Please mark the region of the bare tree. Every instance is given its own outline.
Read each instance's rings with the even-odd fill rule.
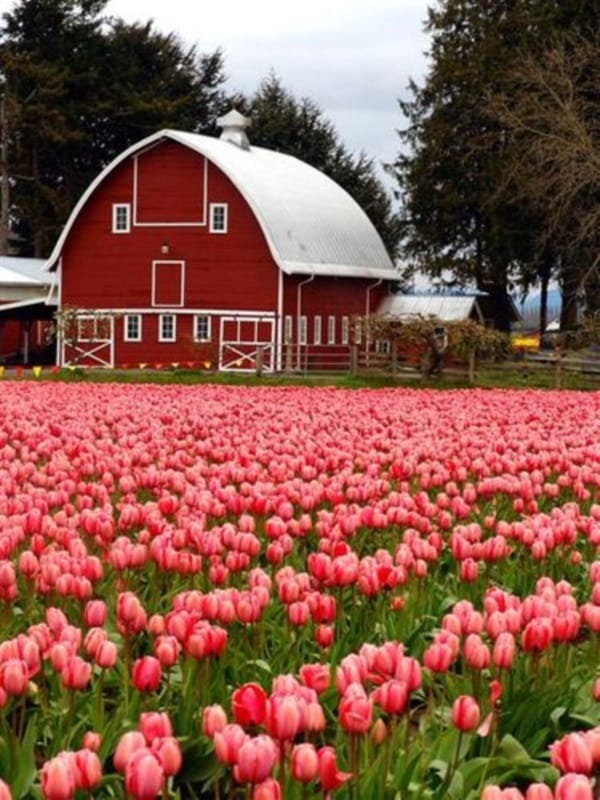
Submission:
[[[578,34],[555,41],[539,56],[526,55],[509,70],[503,92],[494,95],[489,102],[490,109],[506,130],[511,143],[509,168],[504,189],[521,194],[542,216],[540,251],[550,249],[558,255],[558,274],[563,296],[563,323],[573,323],[578,301],[585,299],[587,307],[592,312],[600,308],[600,43],[598,35],[587,39]]]

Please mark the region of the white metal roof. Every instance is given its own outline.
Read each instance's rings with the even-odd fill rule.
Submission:
[[[401,318],[406,318],[418,316],[434,316],[445,321],[458,321],[468,319],[474,310],[482,322],[482,315],[475,296],[431,295],[398,295],[385,296],[376,311],[380,314],[389,314]]]
[[[291,156],[258,147],[245,149],[220,139],[173,130],[163,130],[139,142],[117,157],[90,185],[73,211],[46,265],[49,270],[56,264],[69,231],[87,200],[96,188],[115,167],[140,150],[163,139],[170,139],[197,151],[225,173],[251,207],[262,229],[274,260],[285,273],[329,275],[333,276],[395,280],[398,275],[376,230],[362,209],[341,187],[318,170]]]
[[[48,276],[44,270],[45,263],[44,259],[23,258],[11,256],[0,256],[0,286],[4,285],[13,286],[46,286],[49,282]]]
[[[0,317],[10,311],[37,305],[48,306],[56,306],[57,304],[56,300],[49,300],[46,295],[42,295],[13,302],[0,304]]]

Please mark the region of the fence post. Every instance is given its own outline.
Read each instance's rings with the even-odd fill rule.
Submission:
[[[358,346],[355,344],[353,344],[350,349],[350,374],[354,376],[358,375]]]
[[[285,371],[287,374],[291,374],[293,370],[293,347],[291,342],[287,342],[286,345],[285,367]]]
[[[256,376],[261,377],[263,373],[264,359],[264,345],[258,345],[256,351],[255,366]]]
[[[391,343],[391,373],[394,380],[397,376],[397,363],[398,347],[397,340],[394,338]]]
[[[476,353],[476,350],[474,348],[469,350],[468,355],[468,380],[470,385],[474,385],[475,381]]]
[[[555,349],[556,366],[555,367],[555,387],[560,390],[562,381],[562,349],[559,344]]]

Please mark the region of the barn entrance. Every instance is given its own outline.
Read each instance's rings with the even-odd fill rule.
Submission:
[[[68,320],[61,332],[61,366],[114,367],[114,317],[109,315],[77,314],[72,320]]]
[[[256,371],[260,351],[262,354],[262,367],[265,372],[273,372],[275,365],[275,320],[272,315],[266,316],[233,316],[221,317],[220,330],[219,369],[225,371]]]

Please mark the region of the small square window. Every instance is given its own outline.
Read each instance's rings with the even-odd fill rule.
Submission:
[[[383,354],[388,355],[391,351],[391,345],[390,340],[384,339],[375,340],[375,351],[379,354]]]
[[[137,314],[130,314],[125,315],[124,326],[124,340],[132,342],[136,341],[138,342],[142,340],[142,330],[141,315]]]
[[[163,314],[159,316],[159,341],[164,342],[172,342],[176,341],[176,319],[174,314]]]
[[[211,318],[207,315],[196,315],[194,319],[194,340],[197,342],[211,342]]]
[[[228,225],[228,204],[210,204],[210,233],[227,233]]]
[[[130,204],[113,204],[112,209],[112,233],[130,233],[130,224],[131,220],[130,213]]]

